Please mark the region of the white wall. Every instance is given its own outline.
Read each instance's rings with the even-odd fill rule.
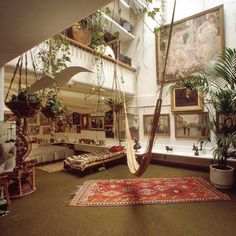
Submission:
[[[138,17],[140,23],[135,31],[136,35],[135,43],[127,46],[127,51],[131,56],[133,52],[133,64],[139,68],[137,83],[137,97],[136,99],[138,107],[140,134],[140,141],[145,143],[147,139],[143,134],[143,114],[153,114],[154,108],[157,98],[157,94],[158,88],[156,82],[156,64],[155,41],[154,35],[146,26],[142,24],[142,17]],[[225,32],[225,46],[235,48],[236,46],[236,0],[196,0],[192,1],[186,0],[177,0],[175,17],[175,21],[182,19],[195,14],[223,4],[224,6]],[[162,113],[170,113],[171,136],[167,138],[163,138],[159,137],[155,144],[179,145],[190,146],[197,140],[181,139],[176,139],[174,131],[174,117],[171,111],[171,106],[170,95],[167,91],[168,85],[165,85],[165,91],[163,95],[163,102]],[[165,18],[166,16],[166,23],[170,23],[173,9],[173,0],[167,0]],[[153,22],[149,19],[145,18],[145,22],[152,27]],[[160,0],[154,1],[154,5]]]

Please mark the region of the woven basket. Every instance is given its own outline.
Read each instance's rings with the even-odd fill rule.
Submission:
[[[36,102],[22,101],[9,101],[11,102],[6,102],[5,104],[13,113],[15,115],[20,118],[26,117],[28,118],[33,117],[41,110],[41,106],[40,102]]]

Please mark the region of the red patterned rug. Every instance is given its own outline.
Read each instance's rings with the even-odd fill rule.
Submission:
[[[211,201],[230,200],[229,196],[222,193],[205,180],[200,177],[175,177],[171,178],[158,178],[128,179],[106,180],[90,180],[85,182],[78,190],[68,206],[110,206],[133,205],[172,203],[200,202],[205,201]]]

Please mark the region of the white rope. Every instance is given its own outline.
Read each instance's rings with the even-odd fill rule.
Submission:
[[[140,166],[136,159],[135,152],[134,154],[133,144],[129,127],[127,112],[126,101],[125,96],[124,89],[122,89],[123,91],[123,101],[124,105],[125,123],[125,138],[126,150],[127,162],[129,169],[132,174],[136,173]]]

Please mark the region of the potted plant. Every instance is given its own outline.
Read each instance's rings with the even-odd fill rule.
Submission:
[[[63,103],[61,99],[60,100],[55,91],[56,90],[51,89],[46,95],[46,105],[42,108],[41,112],[48,118],[50,118],[54,119],[58,118],[60,119],[67,111],[67,109],[65,105],[63,105]]]
[[[7,102],[5,102],[6,106],[13,112],[13,114],[20,118],[32,117],[36,115],[36,113],[40,111],[41,107],[41,99],[39,95],[35,93],[33,94],[29,94],[27,88],[23,89],[21,89],[17,95],[12,95],[11,99]]]
[[[114,112],[118,112],[122,110],[124,101],[123,100],[122,98],[118,98],[106,97],[102,97],[100,102],[103,104],[108,105],[111,109]]]
[[[236,57],[236,50],[234,49],[226,48],[224,53],[220,54],[215,64],[207,66],[202,72],[192,75],[190,79],[182,79],[171,86],[171,90],[181,88],[187,88],[194,91],[198,90],[202,92],[204,99],[204,105],[209,112],[211,119],[209,124],[209,128],[215,136],[211,141],[213,145],[213,155],[217,162],[217,164],[210,165],[210,180],[217,188],[228,188],[232,187],[234,180],[234,171],[232,167],[228,166],[227,162],[228,158],[236,158],[236,122],[235,124],[236,116],[236,63],[235,65]]]
[[[65,36],[61,33],[60,33],[47,40],[42,44],[38,53],[36,56],[38,62],[38,66],[43,74],[50,75],[54,76],[58,74],[67,67],[67,63],[71,61],[69,55],[70,57],[70,50],[69,43]],[[42,113],[48,118],[54,119],[57,117],[61,117],[64,113],[66,111],[66,107],[63,105],[62,101],[58,96],[58,91],[60,90],[61,84],[55,82],[48,91],[44,91],[43,96],[45,105],[42,109]]]

